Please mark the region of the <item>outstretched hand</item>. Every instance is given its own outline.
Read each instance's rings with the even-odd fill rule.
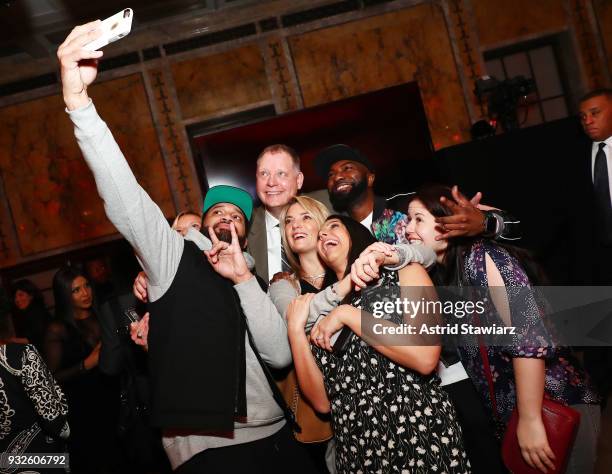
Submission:
[[[230,223],[231,243],[220,241],[211,225],[209,228],[209,235],[213,245],[212,249],[204,252],[209,262],[216,272],[222,276],[229,279],[235,284],[249,280],[252,276],[241,249],[234,223]]]
[[[98,59],[103,56],[103,51],[90,51],[82,47],[101,36],[100,19],[86,24],[76,26],[65,39],[58,49],[57,55],[59,59],[64,100],[68,109],[72,110],[82,107],[88,103],[87,87],[95,80],[97,73]]]
[[[452,212],[451,216],[440,217],[436,218],[436,223],[441,224],[443,232],[434,238],[437,240],[444,240],[450,238],[458,237],[475,236],[481,234],[484,230],[485,214],[478,207],[483,194],[478,192],[470,200],[458,190],[458,186],[454,185],[452,189],[452,195],[454,200],[450,200],[443,196],[440,199],[441,204]]]

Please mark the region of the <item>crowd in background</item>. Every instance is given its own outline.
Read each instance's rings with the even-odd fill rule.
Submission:
[[[3,452],[9,452],[34,433],[42,441],[30,445],[28,452],[51,453],[69,452],[72,472],[135,472],[146,467],[158,473],[164,470],[164,460],[158,433],[151,430],[146,420],[146,386],[142,374],[146,372],[146,361],[138,350],[133,358],[127,328],[121,332],[118,328],[122,323],[115,320],[122,317],[116,304],[129,289],[122,290],[113,283],[109,266],[105,258],[96,258],[63,266],[54,274],[52,288],[54,305],[53,318],[46,307],[40,290],[28,279],[17,280],[12,287],[10,312],[3,313],[0,339],[13,343],[6,346],[7,356],[4,368],[21,379],[21,383],[11,388],[18,391],[7,393],[7,402],[11,409],[34,403],[35,413],[30,408],[28,417],[14,416],[10,409],[3,421],[12,435],[1,439]],[[47,408],[59,406],[53,432],[48,429],[49,415]],[[41,392],[20,389],[33,381],[38,386],[54,388]],[[56,429],[61,418],[68,429],[61,432]],[[25,369],[31,362],[35,374]]]

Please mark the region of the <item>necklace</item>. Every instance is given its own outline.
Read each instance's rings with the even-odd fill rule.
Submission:
[[[302,275],[302,278],[312,283],[324,277],[325,276],[325,272],[322,273],[318,275]]]

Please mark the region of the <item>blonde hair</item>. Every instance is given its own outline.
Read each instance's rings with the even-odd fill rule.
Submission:
[[[201,214],[199,214],[191,210],[186,210],[178,213],[173,222],[171,226],[172,230],[177,230],[177,226],[179,221],[181,217],[188,215],[192,215],[197,217],[201,219]]]
[[[318,225],[320,228],[326,220],[329,214],[329,210],[324,204],[317,200],[306,196],[296,196],[290,200],[288,204],[282,209],[279,220],[280,226],[282,243],[290,266],[299,278],[301,271],[301,267],[299,263],[299,259],[291,249],[287,241],[285,229],[285,221],[289,208],[295,204],[299,204],[306,212],[308,212]]]

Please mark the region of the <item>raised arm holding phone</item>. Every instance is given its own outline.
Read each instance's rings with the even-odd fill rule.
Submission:
[[[211,241],[205,249],[198,243],[205,236],[191,229],[185,237],[172,230],[162,212],[138,183],[109,129],[99,116],[88,94],[88,88],[96,78],[98,61],[104,54],[100,51],[90,51],[86,46],[101,36],[100,21],[75,27],[59,48],[58,55],[61,67],[62,91],[68,113],[75,126],[75,135],[86,162],[92,171],[109,219],[132,246],[148,278],[149,321],[148,350],[152,380],[151,420],[164,429],[164,446],[172,466],[178,472],[247,472],[256,468],[266,472],[314,472],[311,460],[293,438],[283,416],[283,410],[274,399],[261,360],[274,367],[285,367],[291,360],[285,323],[280,316],[270,313],[255,315],[242,309],[262,291],[254,277],[238,284],[219,274],[202,252],[211,248]],[[246,191],[230,186],[215,186],[206,193],[203,209],[203,229],[213,228],[216,236],[230,244],[233,231],[242,249],[246,247],[246,229],[252,213],[252,198]],[[247,323],[255,345],[250,344],[245,333]]]

